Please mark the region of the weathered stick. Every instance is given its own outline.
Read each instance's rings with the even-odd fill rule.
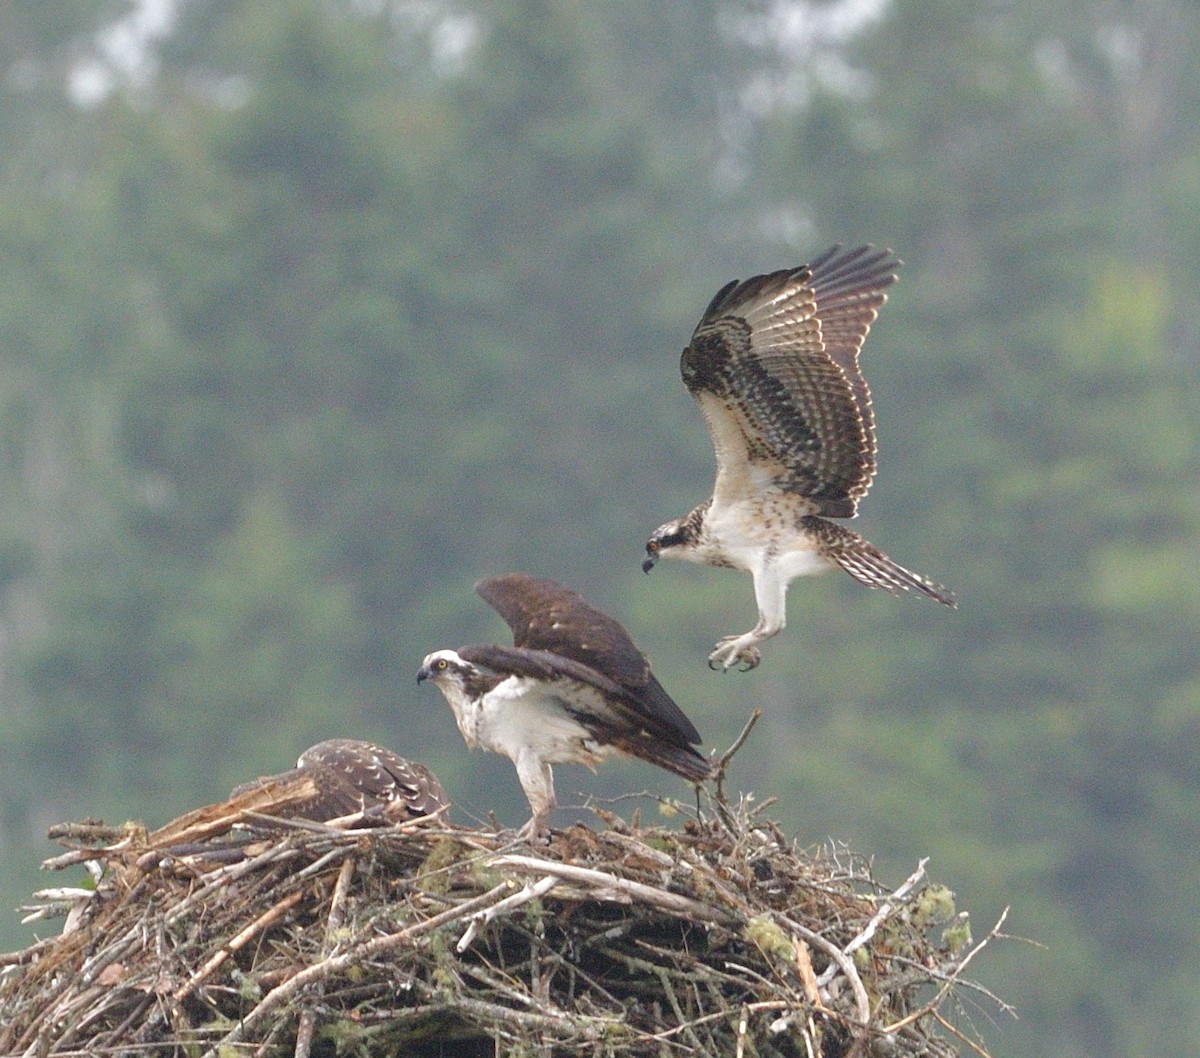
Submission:
[[[252,1011],[214,1047],[205,1052],[203,1058],[219,1058],[222,1047],[242,1041],[247,1031],[255,1027],[275,1008],[289,1000],[305,987],[327,978],[366,958],[402,945],[447,922],[462,918],[500,899],[512,887],[512,883],[505,881],[477,897],[397,932],[361,944],[337,956],[329,957],[295,974],[267,994]]]
[[[778,916],[784,922],[810,945],[819,949],[829,956],[842,972],[850,985],[855,997],[858,1020],[866,1028],[870,1018],[870,1000],[852,960],[835,944],[792,919],[785,916]]]
[[[868,942],[873,937],[879,926],[892,912],[906,900],[913,890],[925,877],[928,856],[920,860],[916,871],[884,902],[862,931],[857,935],[842,949],[844,954],[849,955]]]
[[[456,951],[460,954],[466,950],[474,940],[480,926],[485,925],[500,915],[504,914],[530,901],[541,897],[560,882],[558,878],[548,875],[532,885],[528,883],[519,892],[473,915],[467,929],[456,945]]]
[[[281,900],[245,927],[212,955],[185,983],[176,990],[173,997],[177,1003],[192,992],[196,987],[250,940],[280,918],[301,900],[304,895],[303,890],[297,890]]]
[[[341,926],[345,911],[345,902],[356,865],[356,858],[350,854],[342,863],[330,902],[322,954],[327,954],[330,949],[332,937]],[[308,1058],[316,1026],[316,1017],[310,1005],[306,1005],[301,1011],[298,1021],[294,1058]]]
[[[729,815],[728,804],[724,789],[725,776],[729,765],[736,754],[745,743],[754,727],[762,715],[762,708],[755,708],[738,736],[728,750],[717,760],[714,771],[715,779],[715,802],[718,807],[718,811],[727,825],[732,825],[732,818],[725,818]]]
[[[536,872],[555,876],[563,880],[575,882],[590,888],[592,897],[626,903],[638,900],[692,920],[702,922],[732,922],[729,915],[693,899],[632,880],[620,878],[595,869],[519,855],[503,855],[487,861],[488,866],[510,868],[514,870]]]

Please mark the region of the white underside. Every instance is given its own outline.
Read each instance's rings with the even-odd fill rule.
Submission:
[[[713,503],[706,513],[701,537],[694,547],[675,552],[680,558],[743,570],[752,574],[758,611],[758,623],[747,633],[722,639],[710,655],[710,664],[727,669],[740,662],[751,668],[758,663],[757,644],[776,635],[785,627],[787,587],[797,577],[817,574],[833,568],[833,563],[818,552],[814,541],[797,526],[798,517],[807,512],[797,510],[794,499],[775,494],[758,499],[730,504]]]
[[[752,502],[745,501],[727,505],[714,503],[706,513],[702,539],[698,544],[696,559],[706,561],[710,555],[738,568],[754,573],[767,564],[774,564],[780,576],[789,581],[799,576],[818,573],[830,568],[830,563],[817,552],[815,544],[796,524],[803,512],[796,509],[794,499],[776,495]]]
[[[602,716],[608,711],[599,692],[573,681],[565,681],[557,689],[554,683],[512,676],[475,702],[450,681],[440,684],[455,716],[457,724],[468,746],[476,746],[511,758],[534,815],[525,829],[531,836],[538,832],[555,803],[552,763],[575,763],[594,767],[615,748],[597,743],[586,728],[566,712],[566,691],[574,705]]]
[[[468,718],[469,731],[460,721],[460,728],[468,742],[516,760],[522,752],[528,752],[549,763],[591,763],[593,758],[603,754],[604,748],[595,742],[586,728],[565,712],[563,695],[547,689],[547,682],[520,677],[510,677],[481,699]],[[584,705],[592,705],[586,700],[592,695],[582,694],[579,685],[572,685],[572,697]],[[602,702],[596,701],[594,711],[605,712]]]

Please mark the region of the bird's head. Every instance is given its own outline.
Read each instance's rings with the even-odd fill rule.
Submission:
[[[433,652],[425,657],[417,674],[418,685],[428,679],[436,686],[450,707],[460,731],[469,746],[477,745],[475,728],[478,723],[477,705],[488,687],[480,684],[480,670],[465,659],[455,650],[446,649]]]
[[[654,531],[645,545],[646,557],[643,561],[642,568],[645,573],[649,573],[660,557],[681,557],[682,553],[679,549],[687,546],[694,541],[694,534],[691,529],[691,516],[664,524]]]
[[[456,651],[447,649],[433,652],[425,657],[417,674],[418,685],[428,679],[440,686],[462,683],[465,676],[473,668]]]

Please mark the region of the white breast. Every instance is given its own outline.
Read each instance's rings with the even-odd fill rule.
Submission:
[[[697,549],[707,560],[751,572],[761,569],[770,553],[772,563],[788,581],[797,576],[819,572],[829,568],[829,562],[817,553],[815,541],[799,527],[799,518],[811,511],[805,500],[775,491],[761,497],[729,504],[714,503],[706,515],[702,540]]]
[[[577,706],[589,707],[602,715],[605,710],[598,692],[573,682],[563,681],[564,687],[522,677],[509,677],[480,700],[474,733],[475,739],[481,747],[504,755],[515,761],[522,750],[530,751],[546,763],[589,763],[604,752],[585,727],[565,712],[563,695],[569,693]]]

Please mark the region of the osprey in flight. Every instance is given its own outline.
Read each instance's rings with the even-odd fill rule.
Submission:
[[[662,556],[748,571],[753,577],[759,620],[749,633],[722,638],[708,658],[711,667],[752,669],[761,660],[757,645],[784,629],[787,587],[794,578],[838,566],[864,584],[897,593],[912,590],[953,607],[954,597],[939,585],[900,566],[858,534],[828,518],[852,518],[876,471],[876,445],[870,393],[858,363],[860,349],[901,263],[891,253],[866,246],[843,253],[835,246],[806,266],[729,283],[712,299],[681,358],[682,378],[704,414],[716,450],[717,474],[713,495],[683,517],[657,528],[646,545],[645,572]]]
[[[476,645],[433,652],[424,658],[416,679],[433,681],[448,701],[465,742],[510,757],[534,815],[521,833],[532,838],[544,832],[546,820],[555,803],[552,763],[579,763],[593,768],[612,752],[647,760],[697,784],[711,777],[712,765],[692,746],[701,740],[695,728],[654,677],[647,660],[618,622],[589,605],[581,596],[557,583],[519,572],[479,580],[475,590],[505,619],[513,633],[515,647]]]
[[[444,812],[450,804],[436,777],[423,765],[405,760],[389,750],[371,742],[348,739],[331,739],[319,743],[302,752],[293,770],[241,784],[232,791],[231,799],[273,785],[287,796],[296,783],[303,783],[307,794],[298,800],[290,796],[283,797],[277,810],[269,805],[255,809],[262,814],[291,818],[298,817],[320,822],[343,817],[361,811],[369,818],[378,817],[393,823]]]

